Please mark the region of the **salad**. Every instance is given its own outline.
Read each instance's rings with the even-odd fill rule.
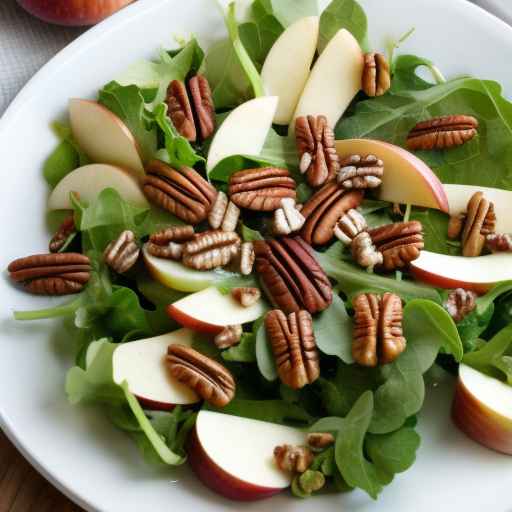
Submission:
[[[65,381],[70,404],[98,404],[117,429],[132,438],[149,464],[176,466],[187,463],[206,486],[231,499],[256,500],[288,489],[299,498],[360,488],[374,499],[414,462],[421,441],[416,426],[426,392],[441,373],[455,375],[454,424],[476,441],[501,453],[512,455],[512,244],[511,189],[512,108],[497,83],[468,76],[446,79],[434,63],[422,57],[397,53],[413,30],[390,44],[386,55],[371,50],[365,12],[355,0],[335,0],[320,14],[315,0],[254,0],[242,20],[232,2],[223,13],[228,35],[205,51],[194,37],[152,60],[140,60],[102,87],[94,100],[70,98],[68,122],[52,125],[60,141],[42,167],[50,192],[48,204],[55,230],[47,253],[18,258],[7,267],[11,279],[29,293],[71,297],[56,308],[14,313],[19,321],[60,318],[77,355]]]

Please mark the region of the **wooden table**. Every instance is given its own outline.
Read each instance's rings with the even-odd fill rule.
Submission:
[[[81,508],[74,504],[51,485],[27,462],[0,430],[0,512],[82,512]]]

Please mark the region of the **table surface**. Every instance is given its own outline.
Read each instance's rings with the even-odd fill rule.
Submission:
[[[47,25],[28,15],[17,6],[15,0],[0,0],[0,117],[17,93],[33,74],[61,49],[83,32],[83,28],[67,28]],[[65,497],[32,468],[0,430],[0,512],[77,512],[82,510]],[[476,0],[480,5],[494,11],[505,19],[512,20],[512,7],[507,4],[508,0]]]

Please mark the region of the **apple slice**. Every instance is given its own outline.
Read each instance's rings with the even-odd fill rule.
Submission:
[[[382,184],[378,191],[379,198],[390,202],[414,205],[437,209],[448,213],[448,200],[443,185],[431,169],[421,160],[413,154],[396,145],[372,139],[350,139],[336,141],[336,149],[341,158],[354,154],[365,155],[375,155],[384,162],[384,176]]]
[[[185,297],[168,306],[167,311],[170,317],[183,326],[199,332],[211,334],[217,334],[227,325],[241,325],[255,320],[261,317],[265,311],[265,306],[261,299],[255,304],[249,307],[244,307],[234,300],[230,294],[224,295],[215,287],[210,287]]]
[[[512,233],[512,215],[510,215],[510,210],[512,203],[512,191],[494,188],[475,186],[471,185],[443,184],[448,199],[450,215],[455,215],[466,211],[468,202],[475,192],[481,191],[484,194],[485,198],[494,203],[494,207],[496,215],[496,232],[501,233]]]
[[[459,377],[457,382],[452,410],[452,417],[458,428],[475,441],[493,450],[507,454],[512,455],[512,387],[498,380],[488,376],[462,363],[459,368]]]
[[[484,293],[501,281],[512,280],[512,253],[498,253],[471,258],[467,257],[445,255],[421,250],[420,258],[411,262],[411,272],[415,278],[437,287],[450,289],[460,287],[480,293]]]
[[[92,161],[100,163],[105,163],[127,168],[137,176],[141,177],[145,174],[140,150],[137,142],[128,128],[119,117],[97,102],[89,100],[77,99],[70,99],[69,104],[69,113],[72,132],[75,140]]]
[[[230,112],[215,134],[210,147],[207,160],[207,171],[211,171],[218,163],[227,157],[234,155],[247,155],[258,156],[261,152],[277,108],[278,100],[277,96],[267,96],[253,99],[242,104]]]
[[[310,73],[311,66],[315,53],[318,41],[319,27],[319,19],[316,15],[300,19],[287,28],[274,43],[265,60],[261,73],[264,89],[268,95],[279,97],[279,103],[274,118],[274,123],[287,125],[291,122],[293,115]]]
[[[164,335],[125,343],[116,348],[113,354],[113,379],[116,384],[121,384],[126,380],[130,392],[136,396],[144,407],[155,410],[170,410],[176,405],[188,405],[196,403],[201,400],[195,392],[172,377],[166,366],[165,361],[168,346],[172,344],[179,344],[191,346],[193,340],[194,332],[187,329],[181,329]]]
[[[143,254],[144,260],[149,271],[153,278],[165,286],[179,291],[188,292],[196,292],[212,286],[215,281],[219,280],[220,274],[214,271],[200,271],[189,268],[178,262],[149,255],[146,245],[143,248]]]
[[[79,198],[88,202],[93,201],[105,188],[112,188],[116,190],[124,200],[136,206],[145,207],[149,207],[149,203],[142,192],[137,179],[130,173],[119,167],[105,164],[91,164],[76,169],[67,175],[59,182],[50,195],[48,202],[48,207],[50,210],[71,209],[70,193],[74,192],[78,194]]]
[[[303,116],[312,115],[326,115],[330,128],[334,128],[336,124],[347,108],[354,97],[361,88],[363,68],[363,53],[357,41],[347,29],[341,29],[329,42],[317,60],[310,74],[298,103],[293,119]],[[294,133],[295,123],[290,124],[290,133]]]
[[[188,445],[188,459],[193,470],[202,482],[212,490],[230,499],[242,501],[250,501],[269,497],[289,487],[292,476],[281,471],[275,466],[273,459],[273,449],[281,444],[301,445],[305,444],[305,434],[297,429],[289,427],[261,421],[214,412],[201,410],[198,415],[196,424]]]

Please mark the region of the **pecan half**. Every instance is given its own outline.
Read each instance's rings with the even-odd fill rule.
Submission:
[[[476,304],[477,294],[471,290],[467,290],[460,288],[451,291],[444,305],[445,308],[448,312],[455,322],[460,322],[476,308]]]
[[[227,195],[223,192],[219,190],[217,197],[209,214],[208,218],[210,225],[213,229],[220,229],[224,231],[235,231],[237,226],[240,215],[240,210],[233,202],[228,199]]]
[[[310,449],[304,446],[293,446],[285,444],[274,448],[274,459],[278,468],[283,471],[295,473],[304,473],[312,464],[314,456]]]
[[[50,241],[49,246],[49,251],[52,253],[56,253],[60,251],[66,244],[69,238],[72,234],[76,233],[76,229],[73,215],[69,215],[62,223]]]
[[[404,268],[412,261],[418,258],[424,246],[421,222],[416,221],[400,222],[386,225],[370,230],[369,234],[377,250],[383,254],[383,268],[388,271]]]
[[[312,448],[316,450],[321,450],[330,446],[334,444],[335,440],[334,436],[330,433],[324,432],[318,433],[308,433],[307,438],[308,445]]]
[[[108,244],[104,252],[103,256],[105,263],[118,273],[123,273],[129,270],[136,262],[140,253],[140,249],[136,241],[136,238],[133,232],[129,230],[126,230],[121,233],[117,239]]]
[[[183,243],[193,239],[195,234],[193,226],[186,225],[184,226],[173,226],[160,231],[151,235],[146,246],[148,253],[156,257],[175,260],[177,261],[181,260],[183,251]]]
[[[173,214],[180,219],[189,224],[195,225],[206,219],[217,196],[217,190],[195,170],[184,166],[179,172],[163,162],[158,160],[152,160],[147,164],[143,187],[143,191],[148,200]]]
[[[202,139],[204,140],[210,137],[213,133],[215,129],[215,109],[211,89],[207,79],[201,75],[196,75],[189,80],[189,87],[191,99],[193,104]]]
[[[214,360],[187,346],[177,344],[173,344],[168,347],[168,353],[166,361],[170,372],[173,377],[195,391],[199,396],[211,404],[217,407],[224,407],[233,399],[236,387],[234,378],[230,372],[222,365]]]
[[[348,211],[357,207],[361,202],[363,198],[363,192],[359,190],[350,191],[346,191],[339,187],[336,182],[329,182],[316,192],[304,205],[300,213],[305,217],[306,221],[302,229],[301,234],[305,241],[312,245],[323,245],[331,241],[334,236],[335,227],[338,222]]]
[[[184,265],[197,270],[209,270],[226,265],[239,253],[241,243],[240,238],[235,232],[227,232],[217,230],[213,231],[208,231],[198,234],[191,241],[184,243],[183,250],[182,261]]]
[[[317,187],[321,186],[326,182],[334,178],[339,168],[339,158],[335,146],[335,138],[333,130],[329,125],[325,116],[308,116],[296,118],[296,140],[300,161],[299,167],[302,174],[306,173],[307,183],[313,187]]]
[[[288,170],[272,167],[266,168],[258,168],[245,170],[234,173],[230,178],[229,185],[229,194],[231,199],[238,207],[258,211],[273,211],[280,207],[282,199],[288,197],[294,199],[296,198],[296,185]]]
[[[478,125],[478,120],[471,116],[461,115],[449,115],[435,118],[425,121],[419,123],[412,129],[407,138],[407,147],[412,150],[448,149],[462,144],[474,138],[477,133]]]
[[[503,234],[491,233],[486,236],[486,246],[488,250],[494,253],[497,252],[512,252],[512,235],[508,234]]]
[[[406,342],[402,330],[402,320],[403,316],[402,303],[400,297],[391,293],[385,293],[382,298],[374,294],[361,294],[355,297],[353,301],[354,313],[354,321],[352,354],[355,361],[362,366],[374,367],[380,364],[387,364],[393,362],[405,350]]]
[[[384,162],[373,155],[362,156],[360,155],[352,155],[343,159],[340,163],[341,168],[337,176],[338,183],[345,189],[359,189],[376,188],[381,185],[384,172]]]
[[[232,288],[231,293],[232,297],[241,305],[244,307],[249,307],[255,304],[259,301],[261,297],[261,293],[259,288],[253,287],[240,287],[238,288]]]
[[[351,244],[351,250],[352,256],[355,262],[362,267],[367,269],[369,272],[373,272],[373,268],[380,266],[384,261],[382,252],[378,251],[372,241],[370,234],[364,230],[354,238]]]
[[[241,246],[240,254],[239,259],[239,270],[242,275],[249,275],[252,273],[253,267],[255,260],[255,255],[254,246],[252,242],[244,242]]]
[[[266,241],[255,241],[254,246],[256,257],[256,270],[264,286],[264,291],[271,302],[287,314],[305,309],[312,314],[322,311],[332,303],[332,288],[329,280],[325,273],[316,260],[310,246],[300,237],[283,237],[279,239]]]
[[[340,241],[346,245],[350,245],[356,236],[368,229],[366,220],[362,214],[355,209],[350,209],[343,215],[334,228],[334,234]]]
[[[214,342],[218,349],[225,349],[235,345],[239,343],[243,332],[242,325],[229,325],[224,328],[221,332],[214,337]]]
[[[295,200],[291,198],[285,198],[281,200],[281,207],[274,211],[274,216],[272,228],[273,234],[277,236],[288,235],[301,229],[305,222],[305,218],[297,208]]]
[[[61,295],[77,293],[81,291],[90,278],[91,265],[88,257],[78,253],[53,253],[49,254],[34,255],[18,259],[9,264],[8,270],[13,281],[22,283],[27,291],[41,295]]]
[[[482,192],[476,192],[471,198],[467,206],[467,212],[465,217],[461,235],[462,247],[462,252],[464,256],[471,257],[479,256],[481,254],[485,244],[486,236],[494,232],[496,224],[496,217],[493,203],[487,200],[484,196]]]
[[[194,119],[188,95],[185,84],[181,81],[177,80],[173,80],[169,84],[165,101],[168,107],[168,114],[173,124],[180,135],[192,142],[196,141],[197,135]]]
[[[362,88],[366,95],[372,97],[380,96],[386,93],[391,86],[391,79],[389,65],[385,56],[379,53],[370,52],[372,53],[366,53],[364,57],[364,62],[362,82]]]

